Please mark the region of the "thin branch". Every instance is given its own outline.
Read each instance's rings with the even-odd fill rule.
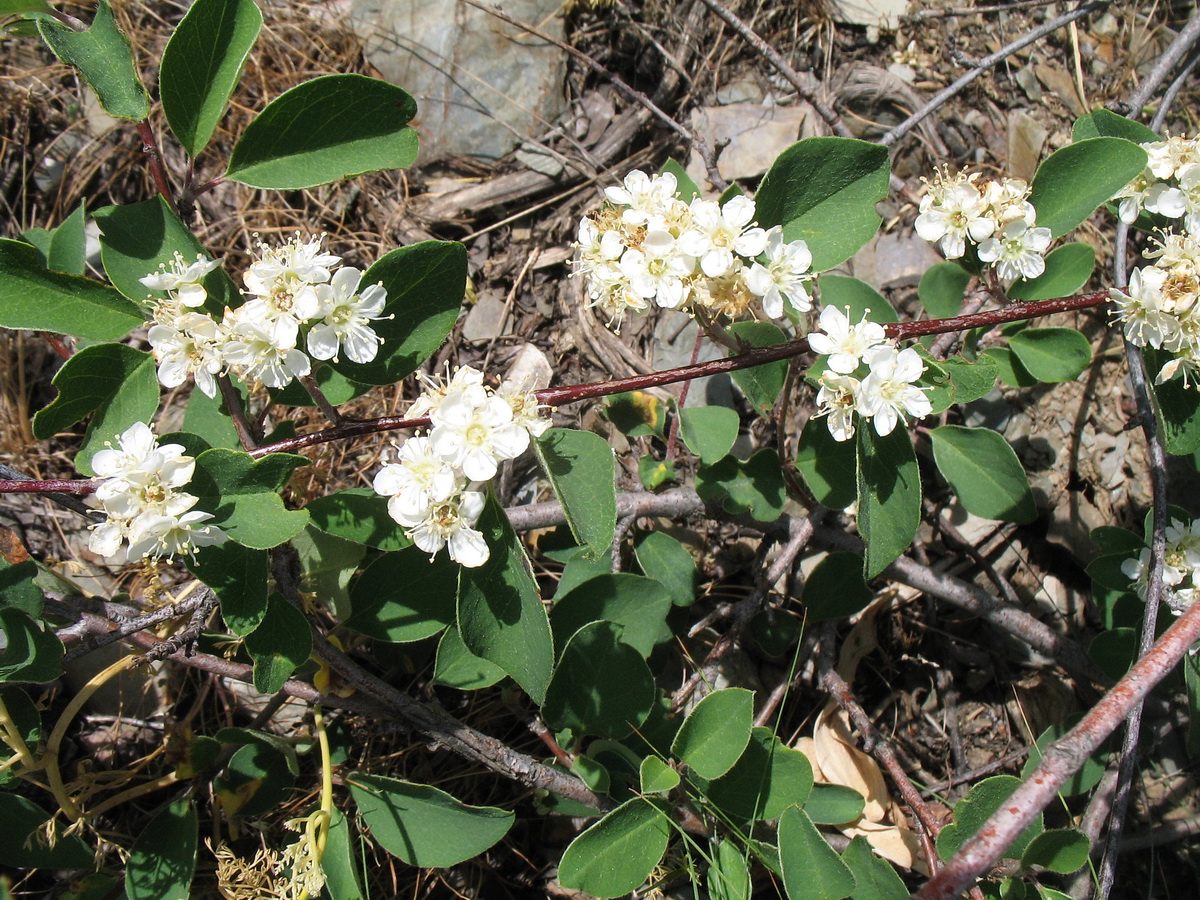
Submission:
[[[315,378],[310,375],[299,376],[298,380],[329,422],[335,426],[341,423],[344,419],[333,404],[325,396]]]
[[[1011,3],[947,9],[925,9],[909,14],[900,16],[902,22],[921,22],[932,18],[959,17],[987,13],[1004,12],[1049,5],[1057,0],[1015,0]]]
[[[163,198],[173,212],[180,213],[178,208],[167,177],[154,133],[148,121],[138,122],[138,132],[142,142],[142,150],[147,159],[149,168],[157,191]]]
[[[1141,83],[1126,105],[1126,110],[1133,116],[1138,117],[1150,99],[1200,37],[1200,14],[1193,15],[1164,52],[1158,59],[1151,71]]]
[[[247,417],[239,395],[227,374],[217,375],[217,381],[226,410],[229,414],[240,442],[246,451],[250,452],[256,449],[258,445],[254,435],[254,430]]]
[[[66,663],[102,647],[116,642],[133,633],[191,613],[209,603],[213,596],[211,590],[206,587],[180,602],[167,605],[141,616],[116,621],[112,630],[102,634],[92,634],[64,655],[62,662]],[[51,600],[62,611],[77,613],[88,608],[80,603],[80,598],[62,595]]]

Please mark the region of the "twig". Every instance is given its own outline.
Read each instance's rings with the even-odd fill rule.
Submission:
[[[171,189],[153,131],[148,121],[138,122],[138,132],[142,142],[142,150],[147,159],[149,167],[156,189],[171,209],[178,214],[179,210]]]
[[[254,431],[248,420],[239,395],[227,374],[222,374],[217,377],[218,385],[227,411],[231,418],[240,443],[247,452],[251,452],[258,446],[254,436]]]
[[[1168,112],[1178,95],[1185,85],[1189,84],[1192,72],[1200,61],[1200,54],[1193,54],[1164,94],[1150,127],[1157,132],[1162,130]]]
[[[1200,15],[1193,15],[1164,52],[1158,59],[1151,71],[1141,83],[1125,105],[1125,109],[1134,116],[1139,116],[1153,94],[1157,90],[1200,37]]]
[[[39,485],[50,485],[45,491],[40,488],[34,489],[35,492],[48,494],[47,499],[65,508],[81,514],[92,520],[98,521],[104,518],[102,513],[86,504],[74,495],[92,492],[79,490],[80,485],[91,485],[95,483],[89,480],[56,481],[41,482],[7,465],[0,464],[0,476],[6,481],[0,481],[0,493],[4,492],[2,485],[14,482],[20,484],[33,482]],[[55,490],[54,485],[63,486],[61,490]]]
[[[1006,12],[1026,8],[1051,5],[1056,0],[1015,0],[1012,3],[947,9],[926,9],[902,16],[900,21],[917,23],[931,18],[958,17],[987,13]]]
[[[209,588],[206,587],[180,602],[167,605],[143,615],[112,623],[116,626],[108,633],[91,635],[64,655],[63,662],[69,662],[104,646],[114,643],[131,634],[207,607],[211,610],[215,597]],[[80,598],[62,595],[50,600],[63,610],[76,612],[86,608],[80,604]],[[48,600],[54,595],[47,594]]]
[[[938,513],[937,506],[927,499],[923,503],[926,514],[933,525],[940,530],[943,536],[971,559],[996,587],[1005,601],[1015,606],[1019,605],[1020,599],[1011,583],[1000,575],[986,557],[953,526],[947,518],[942,518]]]
[[[1039,26],[1020,38],[981,60],[975,68],[966,73],[936,95],[926,104],[892,129],[880,139],[879,143],[890,147],[928,116],[961,91],[982,74],[1016,52],[1052,32],[1090,13],[1106,8],[1111,0],[1088,0],[1074,9]]]
[[[343,418],[335,406],[331,404],[324,394],[315,378],[310,375],[299,376],[298,380],[329,422],[333,425],[341,424]]]

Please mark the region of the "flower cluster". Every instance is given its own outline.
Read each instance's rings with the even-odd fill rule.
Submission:
[[[1200,232],[1200,141],[1179,137],[1170,137],[1166,140],[1143,143],[1141,147],[1147,152],[1148,162],[1145,171],[1112,198],[1118,201],[1118,215],[1123,222],[1133,223],[1143,210],[1174,220],[1182,219],[1184,228],[1190,232]]]
[[[828,426],[833,437],[839,441],[849,440],[855,433],[855,414],[873,421],[876,432],[882,436],[892,432],[905,413],[917,419],[930,414],[932,407],[923,388],[915,386],[924,371],[924,364],[919,354],[911,348],[901,349],[887,338],[883,327],[864,318],[856,325],[851,324],[847,315],[835,307],[829,306],[823,309],[819,318],[819,330],[807,335],[813,352],[826,356],[827,369],[821,374],[817,415],[829,415]]]
[[[687,204],[679,196],[676,178],[670,173],[651,176],[637,170],[627,174],[622,186],[605,189],[606,201],[599,211],[581,220],[578,231],[576,273],[586,278],[589,299],[618,324],[626,312],[646,313],[652,300],[659,307],[735,317],[757,299],[766,317],[783,318],[785,303],[800,314],[812,308],[806,285],[812,257],[804,241],[785,242],[779,226],[766,230],[755,225],[755,202],[744,196],[735,196],[723,204],[698,198]]]
[[[355,363],[374,361],[382,341],[369,323],[379,320],[388,296],[381,284],[371,285],[359,291],[362,273],[354,267],[338,267],[340,257],[323,252],[321,235],[304,241],[299,234],[280,247],[259,246],[259,257],[243,276],[248,300],[236,309],[227,309],[219,321],[202,309],[208,297],[201,280],[221,263],[199,259],[189,264],[178,253],[170,264],[140,280],[150,290],[167,292],[167,298],[154,303],[154,322],[147,335],[158,362],[158,377],[165,387],[177,387],[191,375],[205,395],[216,397],[218,375],[233,371],[246,381],[255,381],[279,389],[311,371],[311,360],[337,360],[342,352]],[[302,335],[307,354],[300,348]]]
[[[1172,518],[1171,524],[1165,529],[1166,546],[1162,565],[1163,599],[1175,615],[1183,614],[1200,596],[1200,520],[1187,523]],[[1145,548],[1137,559],[1128,559],[1121,566],[1122,571],[1133,583],[1140,598],[1146,600],[1152,550]]]
[[[496,474],[499,462],[517,457],[527,449],[531,436],[538,437],[549,427],[549,420],[540,416],[534,395],[501,387],[495,391],[483,384],[483,373],[471,367],[460,367],[445,385],[434,381],[405,414],[409,419],[428,415],[432,424],[427,434],[414,435],[399,447],[397,461],[385,465],[372,481],[376,493],[389,497],[388,512],[420,549],[434,555],[447,546],[451,558],[465,567],[483,566],[489,557],[489,548],[476,525],[485,503],[485,493],[477,488]]]
[[[223,542],[227,536],[217,526],[202,524],[213,518],[211,514],[193,509],[199,498],[180,490],[191,481],[195,460],[183,454],[184,448],[177,444],[159,445],[151,429],[143,423],[136,423],[117,438],[118,448],[108,445],[93,457],[92,466],[100,480],[95,493],[108,519],[92,528],[88,548],[104,557],[117,557],[123,542],[128,542],[127,555],[130,559],[171,557],[178,553],[191,554],[196,548]]]
[[[979,261],[994,266],[1001,279],[1035,278],[1045,270],[1044,254],[1051,240],[1049,228],[1036,227],[1036,210],[1028,200],[1030,189],[1024,180],[1012,178],[982,181],[979,173],[968,174],[962,171],[952,176],[947,168],[937,172],[920,204],[915,229],[920,238],[937,244],[947,260],[965,256],[968,243],[975,245]]]
[[[1136,345],[1168,350],[1175,356],[1160,371],[1156,381],[1161,383],[1181,373],[1186,386],[1200,371],[1200,310],[1196,309],[1200,295],[1200,241],[1188,234],[1167,233],[1157,248],[1144,254],[1155,261],[1150,266],[1132,270],[1126,291],[1114,289],[1110,292],[1126,335]]]

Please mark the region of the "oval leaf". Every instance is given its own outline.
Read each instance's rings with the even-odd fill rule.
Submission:
[[[1010,348],[1028,372],[1042,382],[1057,383],[1075,380],[1087,367],[1092,358],[1090,345],[1086,337],[1076,330],[1067,328],[1028,328],[1011,337],[1009,341]]]
[[[665,588],[656,580],[626,573],[607,573],[589,579],[576,586],[555,602],[550,619],[557,645],[562,647],[573,634],[589,622],[606,619],[623,627],[622,641],[637,650],[644,657],[648,657],[656,645],[672,639],[672,633],[665,620],[672,607],[672,598]]]
[[[862,576],[862,558],[854,552],[835,552],[828,555],[818,563],[805,582],[801,599],[804,605],[806,621],[812,623],[834,618],[841,618],[853,615],[866,608],[874,596]]]
[[[438,644],[433,682],[461,690],[476,690],[492,686],[507,676],[504,670],[490,662],[472,654],[463,643],[456,627],[446,628]]]
[[[355,74],[321,76],[303,83],[276,98],[251,122],[233,149],[226,178],[255,187],[281,190],[307,188],[374,171],[408,167],[416,158],[418,141],[414,131],[406,126],[416,113],[416,103],[407,92],[384,81]]]
[[[597,898],[617,898],[635,889],[644,882],[664,854],[671,831],[670,820],[658,807],[643,798],[634,798],[613,810],[577,837],[564,852],[559,869],[559,880],[563,887],[583,891]]]
[[[865,837],[859,834],[842,853],[842,860],[850,870],[855,880],[855,888],[850,900],[907,900],[911,894],[903,881],[892,866],[887,860],[875,855]]]
[[[778,831],[779,855],[784,884],[789,900],[840,900],[850,895],[855,889],[855,878],[849,868],[826,841],[803,810],[793,805],[780,816]]]
[[[657,581],[668,591],[675,606],[688,606],[695,601],[697,572],[695,558],[678,540],[663,532],[654,531],[645,535],[635,547],[636,559],[643,573]]]
[[[1036,518],[1036,510],[1026,473],[1011,446],[1000,434],[988,429],[948,425],[931,430],[932,449],[938,469],[950,484],[968,511],[980,517],[1026,524]]]
[[[818,783],[813,785],[810,795],[803,805],[805,812],[814,823],[821,824],[840,825],[857,821],[862,815],[865,808],[865,797],[855,789],[839,784]]]
[[[208,143],[239,80],[244,65],[261,29],[263,17],[253,0],[196,0],[176,28],[163,52],[160,73],[160,97],[168,123],[189,156],[196,157]]]
[[[839,275],[826,274],[819,279],[820,297],[823,306],[833,306],[839,309],[849,308],[848,318],[852,322],[858,323],[866,315],[870,321],[882,324],[898,322],[898,317],[893,307],[876,289],[856,278]]]
[[[920,521],[921,499],[920,473],[908,431],[899,427],[881,438],[869,424],[857,430],[859,529],[866,544],[864,571],[866,579],[876,576],[907,549],[914,537]]]
[[[767,727],[754,727],[746,749],[729,772],[708,784],[704,791],[708,799],[727,812],[747,820],[768,820],[777,818],[788,806],[804,804],[815,784],[812,766],[804,754],[785,745]]]
[[[832,509],[844,509],[854,502],[857,492],[855,447],[851,441],[838,441],[831,435],[825,417],[810,417],[804,425],[797,448],[796,465],[817,501]]]
[[[642,793],[662,793],[672,790],[680,784],[680,777],[677,771],[656,756],[647,756],[642,761],[639,772],[639,780]]]
[[[762,415],[770,415],[786,381],[788,364],[785,359],[731,372],[731,376],[755,411]],[[787,338],[783,331],[770,322],[738,322],[727,326],[727,330],[738,338],[747,342],[753,347],[772,346],[784,342]]]
[[[719,778],[730,770],[742,755],[750,739],[753,722],[753,692],[743,688],[729,688],[713,692],[704,697],[688,715],[672,743],[672,753],[701,777],[710,780]]]
[[[185,900],[192,895],[190,889],[195,870],[198,841],[198,817],[190,799],[185,798],[171,803],[156,814],[139,834],[133,845],[126,869],[125,890],[128,900]]]
[[[746,900],[750,897],[752,884],[749,869],[743,853],[733,841],[724,839],[717,849],[707,875],[707,886],[713,900]]]
[[[295,468],[310,462],[306,457],[290,454],[273,454],[256,461],[245,452],[215,447],[196,456],[196,468],[188,490],[200,498],[196,507],[214,515],[213,523],[226,531],[232,540],[254,549],[269,549],[295,537],[309,521],[306,510],[287,510],[280,493]]]
[[[1086,221],[1091,214],[1143,171],[1147,163],[1146,151],[1121,137],[1097,137],[1071,144],[1056,151],[1041,163],[1032,181],[1029,200],[1037,211],[1037,226],[1050,228],[1053,237],[1059,237]]]
[[[575,735],[602,735],[617,739],[624,737],[643,722],[649,713],[655,697],[655,684],[649,669],[637,650],[621,641],[622,626],[604,620],[585,625],[571,637],[563,651],[542,706],[542,715],[548,725],[556,731],[570,728]]]
[[[1095,251],[1089,245],[1077,242],[1064,245],[1050,252],[1045,259],[1045,270],[1042,275],[1030,280],[1018,280],[1008,289],[1008,295],[1012,300],[1035,301],[1069,296],[1082,288],[1089,280],[1095,267]]]
[[[578,542],[588,546],[587,558],[598,559],[611,553],[617,518],[614,455],[608,443],[597,434],[571,429],[548,429],[533,445],[561,503],[572,533]]]
[[[1077,871],[1087,862],[1090,852],[1090,842],[1087,836],[1076,828],[1048,830],[1040,834],[1030,842],[1021,859],[1022,867],[1039,866],[1061,874],[1066,874]]]
[[[345,624],[354,631],[379,640],[394,642],[411,642],[430,637],[455,621],[459,566],[444,554],[431,559],[425,551],[413,546],[400,551],[379,556],[362,572],[351,593],[352,614]]]
[[[697,455],[703,464],[714,464],[729,453],[738,435],[740,421],[736,411],[725,406],[686,407],[680,411],[681,435],[688,448]]]
[[[306,508],[310,514],[312,525],[326,533],[385,551],[401,550],[411,545],[403,530],[387,513],[387,500],[370,489],[353,488],[333,493],[312,501]]]
[[[972,787],[965,798],[961,799],[953,808],[954,824],[944,827],[937,841],[937,850],[944,860],[949,860],[969,838],[976,834],[984,824],[1005,802],[1022,782],[1014,776],[1000,775],[985,779]],[[1020,858],[1033,839],[1043,831],[1043,818],[1040,812],[1017,840],[1004,851],[1005,858]]]
[[[1145,125],[1124,117],[1105,109],[1099,108],[1079,118],[1072,127],[1072,140],[1077,142],[1091,138],[1105,136],[1124,138],[1138,144],[1161,140],[1157,133]]]
[[[492,807],[471,806],[434,787],[381,776],[352,773],[346,779],[359,812],[375,840],[391,854],[412,865],[424,867],[447,867],[471,859],[494,845],[508,832],[515,818],[512,812]]]
[[[4,640],[3,647],[0,651],[0,682],[33,683],[44,684],[55,680],[62,675],[62,657],[65,651],[62,643],[57,636],[42,630],[30,616],[15,606],[0,607],[0,632]]]
[[[918,289],[918,298],[931,318],[944,318],[957,315],[961,312],[965,292],[972,276],[958,265],[950,262],[938,262],[928,268],[921,278]]]
[[[270,694],[278,692],[293,672],[308,659],[312,649],[312,635],[308,621],[302,613],[276,593],[268,598],[266,613],[258,627],[244,637],[244,645],[253,660],[253,684],[261,693]]]

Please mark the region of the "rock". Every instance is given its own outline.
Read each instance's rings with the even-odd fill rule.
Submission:
[[[899,25],[900,17],[906,13],[909,0],[835,0],[833,17],[835,21],[847,24],[858,25],[875,29],[896,30]]]
[[[1008,155],[1007,168],[1010,175],[1030,182],[1037,169],[1049,132],[1035,119],[1023,110],[1011,110],[1008,117]]]
[[[465,340],[476,342],[484,342],[492,340],[501,334],[507,317],[507,306],[502,296],[497,292],[488,292],[480,293],[477,301],[470,309],[463,324],[462,335]]]
[[[1037,64],[1034,69],[1038,78],[1046,88],[1060,98],[1074,116],[1081,116],[1086,112],[1078,95],[1074,78],[1068,71],[1045,64]]]
[[[764,96],[762,89],[754,80],[744,79],[737,79],[722,87],[718,88],[715,95],[718,104],[725,105],[730,105],[742,103],[761,103]]]
[[[458,0],[349,0],[349,22],[363,40],[365,56],[383,77],[410,92],[419,103],[414,125],[421,136],[421,162],[458,154],[497,160],[524,141],[542,134],[566,110],[563,92],[566,58],[565,51]],[[538,29],[559,40],[565,37],[560,0],[509,0],[504,10],[518,20],[537,24]]]
[[[1035,72],[1031,66],[1027,65],[1015,71],[1014,78],[1031,102],[1040,102],[1043,93]]]
[[[513,357],[503,379],[503,383],[513,389],[530,392],[546,388],[550,385],[553,375],[553,367],[547,355],[533,344],[524,343]]]
[[[805,103],[789,106],[766,106],[750,103],[737,103],[724,106],[698,108],[693,111],[690,125],[695,134],[702,135],[706,143],[729,142],[718,157],[717,167],[721,177],[731,182],[737,179],[758,177],[766,172],[780,153],[799,140],[817,133],[811,107]],[[687,168],[688,174],[700,185],[707,184],[707,171],[698,151],[693,150]]]
[[[933,264],[941,261],[941,257],[932,249],[932,245],[915,234],[904,236],[894,233],[877,235],[851,258],[850,265],[851,273],[857,278],[877,288],[886,289],[916,285],[925,271]]]

